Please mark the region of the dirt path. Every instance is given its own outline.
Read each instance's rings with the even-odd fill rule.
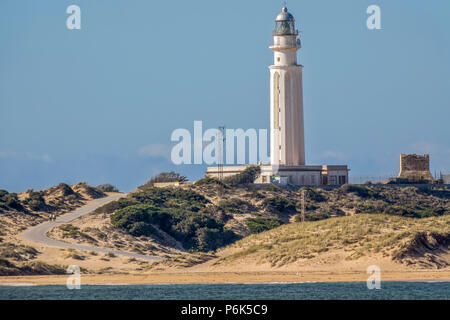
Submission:
[[[76,249],[80,250],[100,252],[101,253],[113,253],[118,255],[151,261],[158,261],[162,259],[155,256],[150,256],[129,252],[99,247],[75,244],[68,243],[49,238],[47,234],[50,230],[57,226],[68,223],[78,218],[88,214],[100,207],[112,201],[114,201],[122,197],[126,196],[126,194],[114,194],[106,197],[94,200],[83,206],[73,211],[63,215],[57,218],[56,221],[46,222],[31,228],[24,232],[21,236],[26,240],[43,244],[50,246]]]

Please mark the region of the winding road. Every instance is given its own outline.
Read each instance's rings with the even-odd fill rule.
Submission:
[[[98,252],[103,253],[113,253],[119,255],[140,259],[151,261],[158,261],[162,259],[155,256],[150,256],[129,252],[105,248],[68,243],[49,238],[46,234],[55,227],[67,223],[92,212],[98,208],[112,201],[114,201],[122,197],[126,196],[126,194],[116,194],[94,200],[88,204],[73,211],[65,214],[57,218],[56,221],[49,221],[36,226],[29,229],[22,234],[23,238],[27,240],[40,243],[51,246]]]

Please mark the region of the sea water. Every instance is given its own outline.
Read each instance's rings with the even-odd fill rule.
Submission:
[[[340,300],[351,299],[365,300],[384,299],[450,299],[450,282],[382,282],[380,289],[369,290],[365,282],[331,282],[327,283],[278,283],[256,284],[177,284],[155,285],[81,285],[80,289],[69,290],[65,285],[54,285],[34,286],[26,285],[0,286],[0,300],[11,300],[15,299],[36,300],[46,299],[67,300],[89,299],[100,300],[142,299],[151,300],[223,300],[227,299],[246,300],[281,300],[336,299]]]

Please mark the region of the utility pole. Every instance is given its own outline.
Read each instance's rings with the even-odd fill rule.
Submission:
[[[217,184],[219,201],[222,197],[224,191],[223,186],[221,182],[223,178],[223,147],[225,140],[225,125],[217,127],[219,130],[217,136],[217,142],[218,150],[216,150],[218,155],[217,163],[218,171],[218,179],[220,183]]]
[[[301,216],[302,222],[305,222],[305,218],[306,204],[306,190],[304,189],[302,189],[301,196],[301,203],[302,201],[301,210]]]

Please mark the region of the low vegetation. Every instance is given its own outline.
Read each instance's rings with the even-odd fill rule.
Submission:
[[[110,184],[103,184],[98,186],[97,185],[97,189],[101,190],[103,192],[119,192],[119,191],[114,185]]]
[[[228,187],[227,185],[215,177],[205,176],[205,177],[198,180],[195,183],[196,186],[209,186],[226,188]]]
[[[240,173],[235,175],[229,176],[223,179],[224,184],[231,186],[243,185],[253,183],[258,176],[260,175],[261,171],[261,170],[260,166],[248,166],[244,171]]]
[[[139,187],[139,189],[145,189],[151,187],[153,187],[155,183],[177,182],[178,182],[182,183],[188,181],[187,177],[181,175],[175,172],[171,171],[172,172],[164,172],[160,173],[146,182],[145,184]]]
[[[33,247],[8,242],[0,244],[0,276],[27,275],[40,275],[63,274],[65,273],[65,268],[61,266],[52,265],[39,261],[34,260],[39,252]]]
[[[215,264],[234,263],[240,264],[246,261],[254,261],[258,264],[267,263],[274,267],[279,267],[306,259],[312,259],[317,257],[323,252],[345,250],[343,259],[354,260],[364,256],[380,255],[405,264],[415,264],[422,267],[440,268],[448,266],[450,262],[439,257],[439,253],[447,251],[450,240],[450,216],[446,216],[418,219],[381,214],[377,215],[363,214],[351,217],[331,218],[322,221],[286,224],[271,230],[247,237],[226,248],[232,253],[223,255]]]
[[[96,246],[164,257],[163,261],[151,264],[137,260],[133,261],[141,270],[177,267],[188,267],[218,258],[216,265],[254,261],[274,267],[289,265],[299,261],[315,259],[328,252],[344,252],[342,260],[350,261],[373,255],[388,257],[396,262],[429,268],[444,268],[450,263],[438,253],[448,251],[449,237],[450,190],[446,186],[408,187],[377,185],[346,185],[336,188],[297,187],[274,185],[256,185],[252,183],[260,173],[259,166],[249,166],[243,173],[222,180],[206,177],[193,184],[183,184],[179,187],[155,188],[154,182],[186,181],[185,177],[173,172],[160,174],[127,196],[97,209],[95,213],[53,229],[49,234],[61,240],[76,243],[88,243]],[[0,274],[9,275],[15,274],[64,273],[64,267],[46,265],[36,261],[39,253],[34,248],[12,244],[9,234],[17,233],[25,228],[43,221],[47,214],[64,212],[82,205],[84,200],[97,198],[118,190],[110,184],[93,187],[81,182],[73,186],[63,184],[41,191],[30,190],[21,194],[14,194],[0,189]],[[114,261],[115,256],[73,251],[67,251],[65,258],[79,260],[100,259],[106,261]],[[306,193],[305,212],[305,223],[301,223],[302,193]]]
[[[65,224],[58,227],[61,231],[63,231],[62,237],[64,238],[68,238],[83,239],[89,242],[90,243],[95,243],[98,241],[97,240],[86,233],[79,230],[79,228],[74,226],[71,224]]]
[[[217,255],[211,252],[195,252],[190,254],[182,254],[170,257],[166,259],[160,261],[154,262],[148,267],[148,269],[155,270],[163,270],[168,267],[181,268],[187,268],[192,267],[196,265],[204,263],[217,257]]]
[[[9,193],[5,190],[0,190],[0,213],[4,210],[15,210],[23,212],[25,209],[19,200],[16,193]]]
[[[251,233],[258,233],[272,229],[277,227],[281,225],[282,223],[279,219],[275,218],[257,217],[255,218],[250,218],[246,220],[246,224]]]
[[[285,198],[286,197],[278,196],[274,196],[272,197],[268,197],[263,200],[263,205],[265,209],[270,211],[271,212],[287,212],[291,211],[291,212],[296,210],[296,206],[294,202]]]
[[[404,187],[377,185],[345,185],[339,188],[294,187],[275,185],[259,186],[252,183],[260,173],[259,166],[249,166],[245,171],[238,175],[226,178],[221,181],[207,176],[193,184],[183,185],[179,187],[161,188],[148,187],[150,183],[126,197],[99,208],[96,212],[109,215],[111,223],[115,228],[135,237],[150,237],[159,241],[170,236],[187,250],[204,252],[222,247],[250,234],[262,233],[288,223],[301,221],[302,193],[306,193],[305,218],[306,222],[318,222],[332,218],[360,215],[365,213],[421,219],[444,216],[450,213],[450,191],[444,187],[429,187],[425,189],[414,187]],[[158,175],[166,181],[178,179],[181,175],[173,173]]]
[[[81,195],[82,198],[87,199],[95,199],[105,197],[106,195],[103,190],[99,189],[99,188],[88,185],[86,182],[81,182],[72,187],[75,194]]]
[[[31,214],[39,213],[41,212],[46,213],[61,212],[73,209],[83,204],[83,200],[87,200],[100,198],[106,196],[102,191],[94,187],[88,185],[82,182],[72,187],[64,183],[58,185],[44,190],[37,191],[30,189],[25,192],[20,194],[14,193],[9,193],[5,190],[0,190],[0,212],[8,211],[13,212],[21,212]]]
[[[224,224],[205,213],[207,204],[211,202],[201,195],[191,190],[177,189],[147,188],[130,196],[132,205],[125,206],[111,214],[111,221],[112,225],[134,236],[152,236],[161,237],[158,230],[162,230],[181,243],[186,250],[203,251],[209,251],[228,244],[237,239],[237,235],[233,232],[224,228]]]
[[[11,259],[15,261],[26,261],[34,259],[37,256],[38,252],[35,248],[25,245],[21,245],[8,242],[0,244],[0,259]]]
[[[56,265],[52,265],[45,263],[41,261],[33,261],[21,263],[13,263],[5,259],[0,259],[0,276],[6,276],[29,275],[61,275],[66,273],[66,268],[62,266]]]
[[[226,200],[222,200],[217,204],[217,208],[226,214],[240,214],[254,210],[252,204],[239,198],[231,198]]]

